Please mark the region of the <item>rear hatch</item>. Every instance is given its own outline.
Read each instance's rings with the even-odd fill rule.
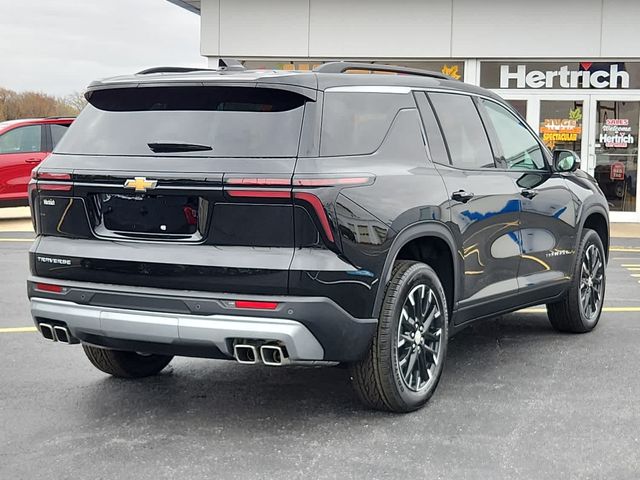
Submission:
[[[73,280],[223,292],[285,294],[294,244],[294,218],[291,188],[306,102],[311,100],[297,91],[253,86],[159,86],[95,90],[89,95],[89,103],[50,156],[39,168],[33,201],[40,242],[32,262],[36,275]]]

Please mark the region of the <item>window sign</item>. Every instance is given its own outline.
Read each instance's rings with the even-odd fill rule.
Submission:
[[[608,148],[626,148],[634,144],[636,140],[632,133],[632,129],[630,124],[629,119],[623,119],[607,118],[600,126],[600,132],[598,142]]]
[[[625,164],[622,162],[615,162],[611,164],[610,177],[610,181],[621,181],[625,179]]]
[[[561,108],[551,108],[546,104],[541,109],[541,113],[550,115],[542,117],[539,128],[540,135],[544,143],[552,150],[556,148],[567,148],[567,144],[571,145],[568,148],[574,150],[576,145],[580,142],[582,134],[582,105],[571,104],[566,107],[567,102],[563,102],[559,105],[555,101],[553,106],[565,106],[564,110]]]
[[[486,88],[509,89],[625,89],[640,88],[640,62],[600,62],[583,61],[579,62],[481,62],[481,86]]]

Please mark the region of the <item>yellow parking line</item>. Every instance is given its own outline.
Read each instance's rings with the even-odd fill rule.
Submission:
[[[626,247],[610,247],[609,251],[618,252],[629,252],[640,253],[640,248]]]
[[[640,274],[631,274],[632,277],[640,277]]]
[[[640,267],[640,264],[621,264],[622,267]]]
[[[640,267],[627,267],[626,266],[627,270],[632,271],[640,271]]]
[[[0,333],[29,333],[36,332],[38,331],[36,327],[10,327],[8,328],[0,328]]]
[[[0,242],[33,242],[34,239],[32,238],[0,238]]]
[[[636,312],[640,312],[640,306],[636,307],[604,307],[602,311],[606,313],[623,313]],[[519,310],[519,312],[524,313],[546,313],[546,308],[528,308],[526,309]]]

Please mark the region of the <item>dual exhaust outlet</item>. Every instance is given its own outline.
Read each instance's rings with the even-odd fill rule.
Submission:
[[[39,323],[39,328],[41,333],[44,338],[52,341],[57,342],[69,344],[75,344],[79,343],[79,340],[72,336],[67,327],[58,325],[53,325],[46,323]]]
[[[281,366],[290,363],[289,359],[284,348],[278,345],[269,345],[269,344],[258,346],[249,344],[239,343],[234,345],[234,356],[238,363],[247,364],[256,364],[261,362],[265,365],[270,366]]]

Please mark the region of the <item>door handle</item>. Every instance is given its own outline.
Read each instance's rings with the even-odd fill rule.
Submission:
[[[468,202],[470,200],[474,197],[473,193],[462,190],[458,190],[458,191],[452,193],[451,198],[452,200],[457,201],[464,203]]]
[[[42,159],[33,157],[31,158],[26,159],[26,163],[38,163],[42,161],[40,160]]]
[[[521,191],[521,195],[526,198],[529,199],[531,199],[535,197],[538,193],[536,190],[532,189],[524,189]]]

